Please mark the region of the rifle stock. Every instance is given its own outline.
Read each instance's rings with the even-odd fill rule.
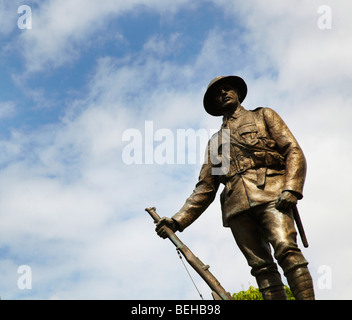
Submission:
[[[209,270],[209,265],[205,265],[199,258],[195,256],[192,252],[175,234],[171,229],[166,226],[164,226],[166,232],[168,237],[171,241],[182,254],[195,271],[199,274],[212,290],[212,295],[215,300],[233,300],[232,296],[224,289],[216,278],[212,274]],[[154,207],[144,209],[150,214],[156,224],[160,220],[160,216],[155,212],[156,208]]]

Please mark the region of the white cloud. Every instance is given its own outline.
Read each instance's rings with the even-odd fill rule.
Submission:
[[[151,218],[144,211],[145,207],[155,205],[160,215],[170,216],[179,209],[194,186],[201,165],[148,165],[128,166],[121,160],[121,152],[125,144],[121,138],[125,129],[135,128],[143,132],[145,120],[153,120],[155,128],[217,128],[221,119],[208,117],[202,109],[202,93],[213,76],[237,72],[245,78],[249,86],[249,93],[244,106],[270,105],[281,114],[303,147],[308,160],[308,174],[304,200],[299,205],[310,245],[304,252],[310,262],[312,274],[316,283],[319,277],[317,271],[320,265],[330,265],[333,272],[333,290],[317,289],[317,297],[329,299],[349,299],[350,276],[349,234],[350,216],[348,208],[349,175],[345,173],[345,166],[349,163],[351,146],[349,78],[343,67],[351,64],[347,39],[351,26],[345,11],[333,1],[334,29],[324,31],[317,28],[316,6],[298,1],[287,3],[276,1],[264,5],[257,1],[249,1],[240,6],[245,39],[235,37],[237,30],[224,32],[218,28],[210,31],[202,49],[190,64],[180,65],[149,54],[156,50],[168,53],[167,44],[178,47],[177,38],[152,36],[136,60],[106,57],[99,60],[85,100],[71,102],[62,122],[28,135],[14,131],[10,139],[0,144],[5,153],[0,174],[0,249],[9,250],[0,278],[5,287],[2,299],[23,297],[10,274],[16,273],[18,264],[28,263],[33,269],[33,288],[26,298],[186,299],[198,299],[197,294],[170,243],[157,238]],[[33,52],[38,54],[44,64],[39,64],[27,50],[27,58],[34,63],[32,71],[53,64],[58,66],[71,59],[70,50],[76,52],[78,43],[89,38],[94,33],[88,27],[107,15],[126,10],[139,1],[111,8],[106,5],[99,7],[93,2],[76,2],[74,9],[68,2],[50,1],[39,14],[37,24],[48,20],[48,29],[32,35]],[[205,214],[179,237],[208,265],[227,291],[238,291],[255,282],[228,229],[222,229],[218,197]],[[54,15],[56,10],[67,13],[67,24],[62,26]],[[209,290],[203,282],[195,276],[204,295],[210,299]],[[155,1],[152,8],[167,10],[164,3]],[[76,18],[82,7],[86,9],[79,22]],[[234,2],[218,1],[226,8]],[[50,38],[50,34],[56,34],[57,42]],[[240,7],[234,7],[235,18]],[[244,60],[252,63],[242,67]],[[341,53],[337,48],[347,49]]]
[[[166,187],[177,192],[184,187],[169,178],[175,174],[168,168],[155,165],[127,166],[122,162],[121,153],[123,147],[122,134],[126,128],[139,128],[143,133],[144,119],[155,120],[156,126],[177,128],[183,120],[179,110],[186,113],[195,100],[193,94],[173,91],[167,93],[167,89],[174,76],[160,60],[159,73],[155,73],[154,67],[159,63],[154,59],[122,63],[106,57],[99,62],[86,99],[73,102],[62,122],[27,134],[14,131],[10,139],[2,142],[7,151],[12,150],[3,161],[0,186],[1,190],[0,202],[2,225],[2,246],[11,248],[10,256],[17,256],[16,262],[30,264],[36,284],[28,298],[130,298],[134,295],[149,299],[153,287],[163,286],[164,277],[152,274],[148,281],[140,269],[141,263],[150,272],[159,256],[158,249],[151,253],[146,252],[161,245],[154,232],[154,226],[144,208],[155,203],[166,213],[178,206],[171,204],[178,198],[172,193],[165,192]],[[16,287],[1,295],[4,299],[22,296]],[[153,296],[161,298],[170,289],[166,286],[160,293],[154,292]],[[165,245],[167,255],[173,256],[173,251]],[[198,117],[198,112],[192,111],[193,118]],[[173,284],[182,286],[174,279]],[[149,241],[156,243],[148,247]]]
[[[95,41],[90,37],[95,37],[98,31],[106,32],[106,37],[110,37],[107,28],[107,22],[133,10],[138,11],[147,8],[156,11],[161,14],[167,14],[171,16],[186,4],[189,9],[198,1],[191,2],[183,0],[173,1],[172,3],[158,0],[148,1],[143,0],[123,1],[102,1],[88,0],[62,1],[52,0],[41,3],[32,11],[32,18],[33,28],[28,32],[23,32],[15,44],[18,47],[22,50],[26,66],[26,71],[30,73],[33,72],[50,70],[76,61],[80,57],[82,50],[94,45]],[[123,38],[123,35],[118,35],[118,39]]]
[[[257,59],[242,71],[249,85],[248,96],[244,104],[249,107],[269,106],[277,110],[288,124],[302,146],[308,161],[308,173],[305,191],[305,197],[299,204],[303,221],[311,244],[310,248],[304,251],[310,263],[312,275],[315,281],[317,298],[326,299],[349,299],[350,295],[344,288],[352,282],[349,272],[352,262],[349,250],[344,244],[352,242],[348,232],[343,226],[348,226],[351,222],[348,200],[348,192],[350,188],[349,175],[345,173],[343,163],[349,163],[351,142],[349,138],[352,134],[349,118],[352,114],[350,106],[352,101],[350,92],[351,80],[347,70],[351,69],[352,59],[352,46],[346,31],[352,28],[349,16],[351,5],[348,1],[329,1],[323,4],[331,6],[333,23],[332,29],[320,30],[317,24],[319,17],[317,10],[322,3],[318,1],[309,2],[295,1],[288,3],[273,1],[269,4],[258,1],[248,1],[244,6],[234,8],[234,12],[242,11],[247,29],[246,41],[250,49],[249,55],[253,55]],[[325,290],[318,286],[320,276],[317,272],[320,265],[327,265],[332,268],[333,280],[333,289]],[[265,71],[267,67],[268,72],[257,75],[258,70]]]
[[[0,102],[0,119],[9,118],[11,118],[16,112],[16,106],[15,102],[11,101],[7,101],[5,102]]]
[[[10,34],[16,27],[17,29],[17,21],[19,16],[17,13],[18,6],[20,5],[20,1],[16,0],[17,1],[12,1],[10,2],[5,0],[1,0],[0,3],[0,36],[6,36]]]

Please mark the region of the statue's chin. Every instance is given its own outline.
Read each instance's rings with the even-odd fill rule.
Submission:
[[[226,102],[228,103],[224,103],[221,107],[222,113],[225,114],[232,114],[237,108],[239,104],[237,101],[236,103],[230,102]]]

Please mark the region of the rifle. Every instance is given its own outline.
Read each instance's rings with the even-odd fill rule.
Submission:
[[[219,282],[212,274],[209,270],[209,265],[205,265],[199,258],[194,255],[191,251],[175,234],[171,229],[166,226],[164,226],[167,236],[176,247],[178,251],[180,251],[187,261],[193,268],[203,279],[208,285],[212,290],[212,295],[214,300],[233,300],[232,296],[223,288]],[[156,224],[160,220],[160,216],[155,212],[156,208],[154,207],[144,209],[150,214]]]

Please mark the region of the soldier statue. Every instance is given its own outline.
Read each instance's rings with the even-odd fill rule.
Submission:
[[[298,143],[280,116],[271,108],[258,108],[254,110],[247,110],[241,105],[247,94],[247,86],[244,80],[237,76],[216,77],[211,81],[204,96],[203,104],[206,112],[213,116],[223,116],[223,123],[220,131],[211,138],[208,145],[206,158],[200,172],[199,179],[192,194],[188,198],[182,208],[171,218],[162,218],[155,228],[160,237],[166,238],[164,225],[175,231],[182,231],[192,223],[204,212],[214,199],[220,184],[225,185],[220,197],[221,203],[223,225],[230,228],[237,244],[251,268],[251,274],[255,277],[264,300],[283,300],[287,298],[282,280],[272,256],[270,246],[272,246],[275,259],[283,271],[294,297],[298,300],[314,300],[313,281],[307,266],[308,264],[297,244],[297,234],[294,222],[294,212],[298,200],[303,199],[303,189],[306,173],[306,160]],[[226,161],[222,143],[226,132],[228,136],[229,146],[227,170],[220,174],[213,170],[219,167],[219,161],[214,161],[214,151],[211,145],[217,145],[218,160]],[[219,142],[214,144],[214,138]]]

